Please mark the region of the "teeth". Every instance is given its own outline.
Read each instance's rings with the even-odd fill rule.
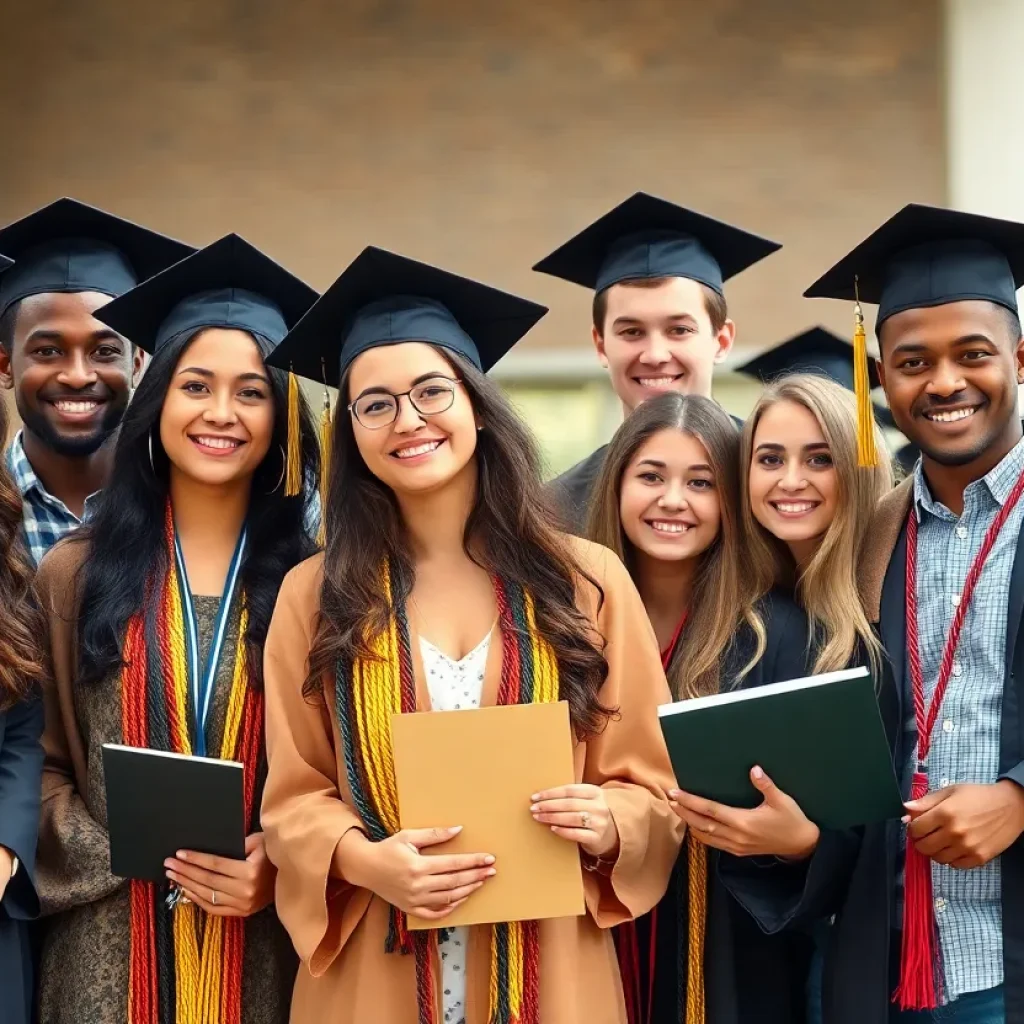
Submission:
[[[193,439],[205,447],[224,450],[239,447],[241,442],[235,439],[222,437],[208,436],[198,436]]]
[[[97,408],[100,402],[93,400],[57,400],[54,403],[58,410],[67,413],[85,413],[90,412]]]
[[[681,534],[686,532],[693,527],[689,524],[676,521],[664,521],[656,520],[648,523],[655,531],[673,534]]]
[[[937,422],[947,423],[954,422],[965,419],[973,415],[976,410],[972,407],[967,409],[954,410],[947,412],[933,412],[927,414],[927,418]]]
[[[397,450],[392,454],[401,459],[410,458],[429,453],[437,449],[442,442],[437,440],[418,445]]]
[[[780,512],[795,514],[809,511],[815,507],[816,503],[812,502],[774,502],[775,506]]]
[[[642,387],[653,388],[663,387],[671,384],[676,380],[675,376],[660,376],[656,377],[652,377],[638,378],[638,382]]]

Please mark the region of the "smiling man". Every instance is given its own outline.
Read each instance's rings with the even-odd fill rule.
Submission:
[[[723,282],[781,248],[779,244],[639,191],[532,268],[594,290],[592,336],[599,358],[627,415],[646,399],[667,391],[710,396],[714,367],[727,357],[735,340],[735,323],[729,318]],[[608,449],[604,446],[553,482],[552,487],[571,525],[579,533],[584,526],[591,493]]]
[[[0,229],[0,249],[15,259],[15,265],[0,278],[0,387],[12,390],[23,427],[8,449],[8,465],[23,497],[25,533],[32,556],[37,563],[55,542],[78,525],[88,511],[90,499],[103,487],[112,469],[113,440],[144,358],[128,341],[92,316],[101,305],[194,251],[191,247],[66,197]]]

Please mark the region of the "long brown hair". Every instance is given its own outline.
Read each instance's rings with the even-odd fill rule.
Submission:
[[[637,574],[634,550],[623,530],[620,511],[621,487],[624,473],[640,448],[657,433],[671,429],[694,436],[707,451],[721,505],[721,527],[717,538],[700,557],[687,621],[666,672],[674,695],[681,699],[718,692],[722,676],[722,663],[738,627],[745,623],[754,631],[756,652],[729,685],[736,685],[764,653],[767,633],[746,585],[741,580],[741,554],[739,516],[739,433],[724,409],[707,397],[671,393],[643,402],[618,430],[609,447],[590,507],[587,536],[613,550],[622,558],[635,580]]]
[[[482,429],[478,432],[476,497],[465,527],[463,546],[468,556],[489,573],[521,585],[534,599],[537,629],[555,651],[560,675],[561,699],[567,700],[576,732],[582,736],[599,732],[608,714],[597,698],[608,672],[601,641],[575,603],[580,583],[599,586],[583,571],[557,527],[557,520],[541,486],[540,461],[534,439],[498,386],[465,360],[438,348],[463,383]],[[393,612],[382,585],[382,566],[389,564],[395,602],[405,601],[413,587],[414,568],[401,514],[392,491],[371,473],[358,451],[350,415],[342,398],[335,422],[332,463],[326,513],[327,532],[319,620],[309,658],[309,670],[304,689],[307,695],[319,691],[323,674],[334,674],[337,666],[374,658],[365,639],[384,630]],[[341,395],[347,394],[347,381],[342,381]]]
[[[32,587],[33,572],[29,564],[22,537],[22,504],[20,495],[7,470],[6,459],[0,456],[0,606],[4,611],[3,627],[0,631],[0,711],[9,708],[43,682],[46,660],[42,644],[46,633],[45,623]],[[5,403],[0,398],[0,442],[7,437],[8,421]]]
[[[875,672],[879,666],[881,648],[861,604],[856,583],[856,570],[878,500],[894,486],[890,455],[879,428],[875,425],[875,442],[879,463],[872,470],[857,467],[857,408],[854,394],[831,380],[815,374],[794,374],[782,377],[767,386],[744,427],[742,442],[742,520],[749,560],[748,572],[758,596],[779,584],[792,586],[813,627],[818,652],[813,672],[828,672],[849,666],[859,648],[866,653]],[[753,440],[760,419],[766,410],[782,400],[797,403],[813,414],[829,447],[838,482],[837,512],[812,559],[797,579],[795,562],[788,548],[757,521],[752,512],[749,491],[749,472],[753,456]]]

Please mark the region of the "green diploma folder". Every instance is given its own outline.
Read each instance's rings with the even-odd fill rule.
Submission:
[[[677,702],[659,707],[659,718],[680,789],[730,806],[751,808],[762,802],[748,775],[752,767],[759,764],[778,787],[798,803],[807,817],[823,828],[841,829],[898,818],[905,813],[871,677],[865,667]]]

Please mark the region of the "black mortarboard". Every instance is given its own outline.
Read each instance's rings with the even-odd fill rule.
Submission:
[[[336,387],[354,358],[370,348],[414,341],[431,343],[457,353],[486,372],[548,312],[544,306],[426,264],[372,246],[364,249],[291,331],[269,360],[271,364]]]
[[[10,259],[2,254],[0,254],[0,276],[10,267],[13,266],[14,261]]]
[[[16,266],[0,279],[0,316],[14,303],[29,296],[42,293],[97,292],[114,297],[121,295],[142,281],[194,252],[192,247],[106,212],[69,198],[62,198],[0,229],[0,250],[15,258]]]
[[[235,328],[262,336],[276,346],[317,299],[317,292],[235,233],[229,234],[158,274],[98,310],[94,316],[150,353],[180,334],[211,327]]]
[[[888,317],[908,309],[930,307],[963,300],[988,300],[1017,313],[1016,290],[1024,281],[1024,224],[917,204],[909,204],[880,227],[805,291],[804,296],[855,300],[858,292],[861,301],[879,304],[876,330]]]
[[[676,277],[692,279],[721,293],[726,280],[781,248],[780,244],[642,192],[637,192],[535,265],[533,269],[600,292],[621,281]]]
[[[851,343],[819,325],[789,339],[776,347],[763,352],[738,368],[737,372],[756,377],[765,382],[784,373],[817,373],[828,377],[849,390],[854,390],[853,349]],[[869,363],[869,382],[872,389],[877,388],[880,383],[875,363],[873,359]]]

